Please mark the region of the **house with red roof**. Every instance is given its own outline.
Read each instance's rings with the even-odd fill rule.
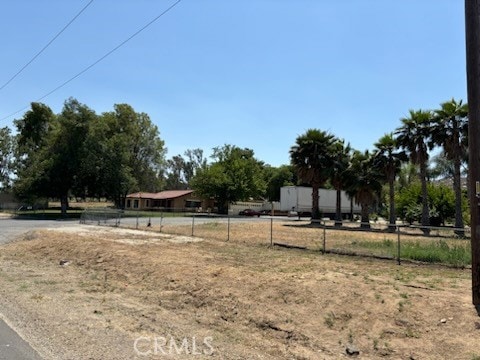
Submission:
[[[157,193],[139,192],[126,195],[125,210],[153,210],[176,211],[197,211],[206,210],[209,208],[213,208],[213,201],[208,199],[203,199],[195,195],[194,190],[168,190]]]

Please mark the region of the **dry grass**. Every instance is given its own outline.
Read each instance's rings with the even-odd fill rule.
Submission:
[[[313,226],[307,221],[287,221],[264,219],[253,222],[240,222],[212,221],[200,224],[193,224],[193,234],[198,237],[254,245],[262,245],[281,244],[309,249],[315,251],[322,251],[391,258],[395,260],[398,256],[398,247],[399,233],[391,233],[377,229],[370,231],[361,230],[357,223],[349,223],[340,229],[329,226],[325,227]],[[430,236],[424,236],[419,228],[401,228],[400,239],[401,255],[404,259],[443,263],[458,266],[465,266],[470,264],[470,243],[468,239],[457,238],[452,229],[438,230],[433,230]],[[188,236],[192,236],[192,224],[180,226],[165,220],[161,232]],[[444,252],[454,252],[455,254],[448,256]],[[160,230],[153,228],[154,232]]]
[[[33,318],[41,333],[31,328],[33,338],[48,337],[63,353],[58,358],[138,359],[133,347],[136,337],[171,336],[176,339],[212,337],[213,355],[198,355],[193,358],[246,359],[337,359],[345,356],[347,346],[352,343],[359,349],[361,358],[424,359],[471,359],[480,354],[477,344],[480,334],[480,323],[470,302],[470,284],[468,271],[429,266],[406,265],[399,267],[392,262],[323,255],[315,251],[284,250],[268,247],[268,232],[257,237],[252,234],[260,224],[251,223],[248,228],[232,226],[231,242],[208,239],[215,233],[217,225],[207,225],[201,231],[211,235],[190,243],[189,238],[108,228],[84,227],[68,230],[32,233],[24,240],[4,246],[0,255],[0,282],[2,309],[19,309]],[[307,243],[317,236],[318,229],[298,228],[295,241]],[[68,266],[59,266],[60,260],[69,260]],[[38,347],[41,341],[33,340]]]

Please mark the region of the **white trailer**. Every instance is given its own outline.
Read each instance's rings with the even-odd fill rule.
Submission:
[[[312,209],[312,187],[292,186],[286,186],[281,188],[280,195],[280,205],[281,211],[296,211],[300,213],[311,213]],[[336,190],[328,189],[319,189],[319,210],[326,216],[333,216],[336,212]],[[361,209],[360,206],[350,199],[347,195],[345,191],[341,191],[341,210],[342,214],[350,214],[353,209],[353,213],[359,213]]]

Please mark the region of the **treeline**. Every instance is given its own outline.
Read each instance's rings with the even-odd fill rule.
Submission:
[[[251,199],[279,200],[281,186],[289,185],[311,185],[315,192],[321,187],[344,190],[362,206],[362,219],[366,224],[373,210],[388,218],[392,227],[397,217],[425,225],[442,223],[453,218],[457,228],[464,228],[466,197],[461,185],[462,172],[467,166],[468,110],[466,104],[453,100],[440,104],[439,109],[410,111],[399,127],[378,140],[373,151],[356,151],[345,141],[328,132],[311,128],[298,137],[290,149],[291,164],[273,167],[256,158],[253,150],[228,144],[214,148],[208,162],[202,149],[191,149],[167,159],[165,143],[160,137],[159,131],[147,114],[137,112],[127,104],[115,104],[112,111],[99,114],[71,97],[65,103],[61,112],[55,115],[47,105],[34,102],[21,119],[14,120],[16,135],[7,127],[0,129],[0,184],[3,190],[12,191],[20,198],[30,201],[40,198],[60,198],[63,211],[67,210],[69,198],[106,198],[122,208],[126,194],[138,191],[155,192],[167,189],[194,189],[199,195],[215,199],[220,212],[226,212],[229,203]],[[312,197],[312,218],[319,218],[317,196]],[[440,178],[452,179],[452,186],[437,185],[431,181]],[[433,148],[441,149],[432,166],[430,154]],[[339,200],[337,202],[337,225],[342,223]]]
[[[165,164],[165,146],[159,135],[159,130],[151,121],[147,114],[135,112],[131,106],[124,104],[115,105],[113,111],[98,115],[92,109],[72,98],[66,101],[61,112],[55,115],[47,105],[32,102],[31,108],[22,118],[14,121],[18,134],[13,138],[8,136],[4,138],[5,147],[10,147],[10,155],[4,158],[2,181],[3,187],[13,186],[13,190],[20,198],[32,201],[39,197],[60,199],[63,212],[67,210],[69,196],[83,198],[89,197],[110,199],[119,207],[125,195],[131,190],[156,191],[162,188],[161,174]],[[10,132],[4,128],[4,133]]]
[[[213,149],[212,164],[208,163],[202,149],[189,149],[182,155],[178,154],[167,160],[166,155],[167,149],[158,129],[146,113],[137,113],[129,104],[114,104],[113,111],[97,114],[87,106],[70,97],[65,103],[61,112],[56,115],[46,104],[32,103],[30,108],[21,119],[14,120],[16,135],[7,127],[0,129],[0,186],[3,191],[13,191],[16,196],[28,202],[34,202],[39,198],[52,198],[60,200],[63,212],[67,211],[69,199],[103,198],[113,201],[117,207],[123,207],[125,196],[135,191],[156,192],[166,189],[183,189],[199,187],[200,192],[218,200],[222,212],[228,202],[243,200],[253,197],[279,200],[279,188],[286,184],[293,184],[296,178],[290,166],[273,168],[256,159],[252,150],[226,145]]]

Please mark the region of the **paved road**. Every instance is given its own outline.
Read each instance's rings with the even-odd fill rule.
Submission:
[[[14,331],[2,320],[0,318],[0,360],[39,360],[43,359],[30,347],[30,345],[26,342]]]
[[[36,351],[1,319],[0,320],[0,360],[41,360],[41,358]],[[26,232],[36,229],[48,227],[59,227],[73,224],[79,221],[63,221],[41,220],[21,220],[6,218],[4,218],[0,220],[0,244],[3,244],[13,240],[17,237]]]
[[[0,218],[0,244],[3,244],[13,240],[22,234],[32,230],[37,229],[49,227],[56,227],[67,226],[73,224],[77,224],[79,220],[30,220],[20,219],[4,218]]]

